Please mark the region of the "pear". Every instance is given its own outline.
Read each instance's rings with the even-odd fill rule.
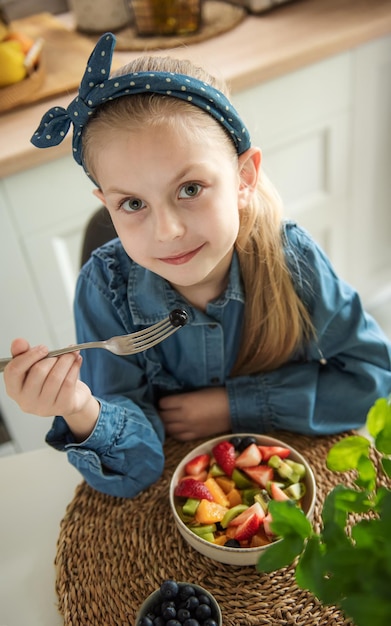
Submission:
[[[4,87],[22,81],[26,76],[27,72],[24,63],[25,59],[25,55],[22,50],[20,43],[18,41],[8,40],[0,41],[0,87]]]

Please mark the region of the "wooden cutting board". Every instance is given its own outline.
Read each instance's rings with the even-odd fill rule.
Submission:
[[[11,28],[26,34],[35,39],[42,37],[44,41],[42,56],[45,73],[44,81],[40,88],[29,97],[28,101],[23,103],[25,105],[51,98],[57,95],[75,91],[78,87],[85,70],[86,64],[94,46],[91,40],[76,32],[69,30],[49,13],[42,13],[12,21]]]

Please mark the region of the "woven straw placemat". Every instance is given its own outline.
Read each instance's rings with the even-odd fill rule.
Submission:
[[[168,493],[170,478],[180,459],[200,442],[180,443],[170,440],[165,445],[166,463],[164,473],[159,481],[134,499],[114,498],[95,491],[84,482],[79,485],[61,523],[56,559],[58,605],[66,626],[122,626],[134,624],[137,610],[147,596],[167,578],[201,584],[213,593],[221,606],[224,626],[346,626],[351,624],[336,607],[323,607],[309,592],[302,590],[296,585],[293,566],[271,574],[261,574],[252,566],[241,567],[222,564],[208,559],[188,546],[177,530],[170,510]],[[325,468],[325,461],[328,450],[341,436],[312,438],[283,432],[272,434],[294,447],[306,457],[312,466],[317,481],[317,502],[314,514],[314,527],[320,529],[320,513],[325,496],[342,479]],[[346,474],[346,484],[352,484],[353,477]]]

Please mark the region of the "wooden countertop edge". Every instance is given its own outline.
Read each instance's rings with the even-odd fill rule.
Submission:
[[[233,30],[214,39],[185,48],[170,49],[167,53],[179,57],[187,56],[194,61],[202,64],[207,62],[213,74],[214,68],[228,82],[233,93],[247,89],[348,50],[391,33],[391,4],[387,5],[383,0],[372,6],[373,10],[369,13],[362,2],[360,11],[356,3],[347,24],[349,0],[340,0],[335,15],[327,9],[328,3],[338,0],[321,0],[312,4],[311,0],[302,0],[282,8],[262,19],[257,16],[249,16]],[[58,147],[40,150],[31,145],[30,139],[44,112],[54,104],[67,107],[74,94],[70,93],[57,98],[5,114],[0,115],[0,177],[6,177],[71,154],[71,138],[70,134]],[[117,56],[122,60],[135,57],[142,53],[121,53]],[[311,26],[319,23],[320,17],[324,27],[321,32]],[[308,9],[305,21],[299,7]],[[318,8],[323,9],[319,19]],[[295,35],[289,38],[291,32]]]

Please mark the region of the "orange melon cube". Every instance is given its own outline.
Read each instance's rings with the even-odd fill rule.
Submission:
[[[228,508],[219,504],[215,502],[202,499],[197,509],[195,517],[196,521],[201,524],[205,524],[209,525],[221,521],[228,509]]]
[[[226,495],[222,489],[213,477],[209,477],[204,483],[210,492],[213,498],[214,502],[215,502],[225,507],[229,507],[229,501]]]
[[[227,494],[227,498],[229,502],[229,507],[231,508],[239,504],[242,504],[242,498],[241,494],[239,490],[235,488],[234,488]]]
[[[231,526],[230,526],[225,529],[225,532],[228,539],[236,538],[235,537],[237,527]]]
[[[217,545],[224,546],[228,538],[226,534],[224,534],[215,538],[214,543],[215,544]]]
[[[218,484],[224,492],[226,494],[228,494],[235,486],[235,482],[227,476],[219,476],[215,477],[215,479]]]

